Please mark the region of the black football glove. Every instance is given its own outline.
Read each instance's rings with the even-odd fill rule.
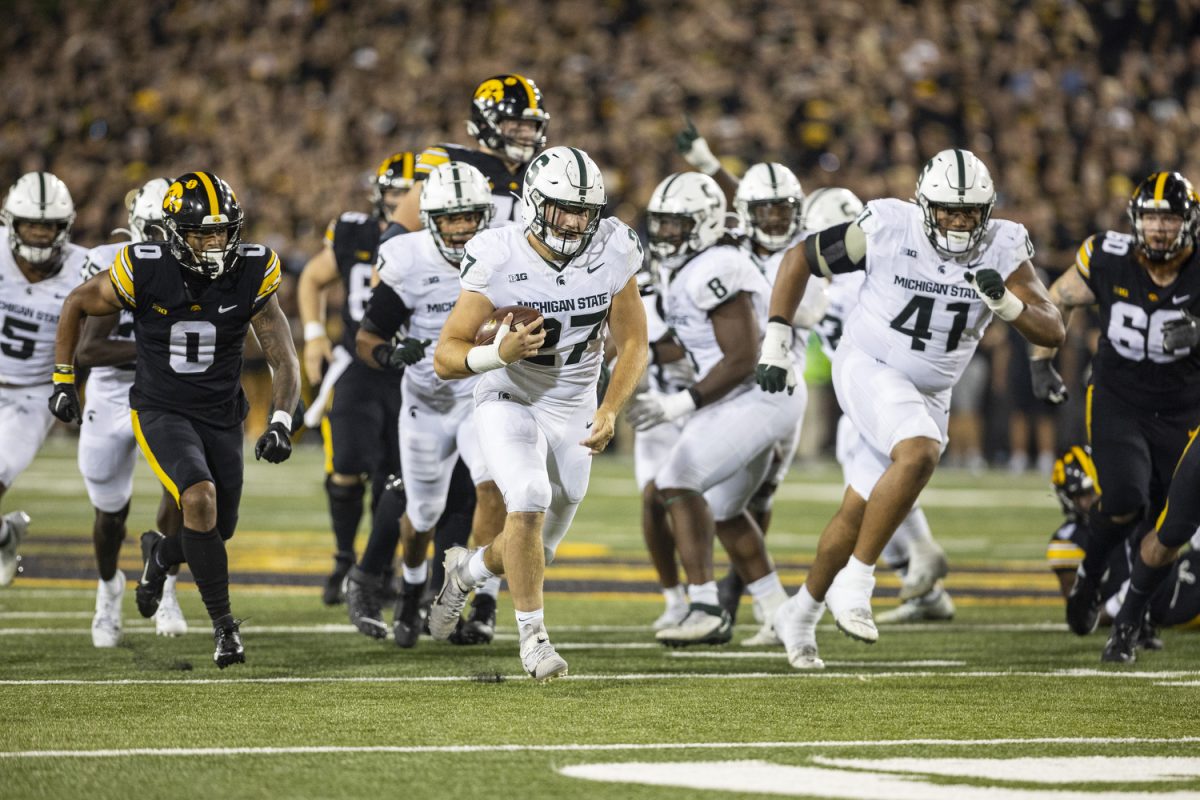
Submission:
[[[702,138],[694,123],[689,117],[685,117],[685,127],[677,133],[674,140],[678,152],[684,157],[691,152],[693,146],[698,139]]]
[[[70,383],[58,383],[54,385],[52,396],[48,400],[49,409],[54,416],[63,422],[81,424],[82,418],[78,394],[75,385]]]
[[[1170,353],[1176,350],[1194,348],[1200,340],[1200,319],[1184,310],[1182,318],[1168,320],[1162,325],[1164,351]]]
[[[1032,389],[1035,397],[1052,405],[1060,405],[1068,399],[1068,391],[1063,380],[1055,368],[1050,358],[1031,360]]]
[[[255,456],[256,460],[264,459],[271,463],[281,463],[290,457],[292,450],[289,431],[282,422],[272,422],[267,429],[258,440],[255,447]]]
[[[385,369],[398,370],[417,363],[425,357],[426,348],[431,344],[431,340],[419,340],[411,336],[402,340],[394,347],[388,344],[381,344],[376,346],[373,351],[373,355],[377,363]]]
[[[998,271],[988,268],[976,270],[973,276],[967,274],[967,280],[974,283],[980,293],[995,301],[999,300],[1004,296],[1006,289],[1005,283]]]

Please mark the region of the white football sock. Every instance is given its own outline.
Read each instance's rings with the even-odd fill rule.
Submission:
[[[414,585],[426,583],[428,576],[428,561],[426,560],[416,567],[410,567],[405,563],[402,569],[403,579],[405,583]]]
[[[689,584],[687,590],[688,597],[691,603],[696,604],[703,604],[713,606],[719,606],[719,599],[716,581],[713,580],[702,584],[697,585]]]
[[[776,571],[771,572],[747,585],[747,588],[753,599],[760,602],[768,598],[781,594],[786,594],[778,575]]]
[[[495,599],[498,595],[502,580],[499,576],[494,575],[485,580],[481,585],[476,588],[476,595],[487,595]]]
[[[467,572],[476,586],[495,576],[486,566],[484,560],[484,554],[487,548],[486,546],[478,549],[470,556],[467,566]]]

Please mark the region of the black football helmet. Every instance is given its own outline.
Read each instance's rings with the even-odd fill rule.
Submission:
[[[184,267],[210,279],[217,278],[234,267],[244,219],[243,212],[232,190],[224,180],[209,172],[190,172],[176,179],[168,188],[163,201],[163,212],[168,244],[171,252]],[[198,251],[187,242],[187,235],[206,235],[226,233],[226,241],[219,248],[205,248]]]
[[[1137,248],[1146,259],[1153,262],[1166,262],[1195,244],[1197,227],[1200,222],[1200,199],[1190,182],[1179,172],[1157,172],[1150,175],[1139,184],[1128,205],[1128,214],[1132,226]],[[1145,213],[1161,213],[1177,215],[1182,218],[1183,223],[1176,239],[1169,247],[1162,249],[1153,248],[1144,236],[1143,217]]]
[[[520,164],[527,163],[546,146],[546,133],[550,116],[543,106],[541,93],[533,81],[516,74],[503,74],[485,80],[477,88],[474,95],[471,118],[467,123],[468,132],[484,146],[503,154],[509,159]],[[502,134],[500,123],[509,119],[537,122],[537,131],[532,141],[516,139]]]
[[[372,198],[377,216],[388,220],[395,209],[396,203],[385,203],[385,191],[409,191],[414,185],[414,171],[416,156],[413,152],[395,152],[381,162],[372,181]]]
[[[1091,454],[1090,445],[1076,445],[1071,447],[1058,458],[1054,464],[1052,471],[1051,481],[1064,514],[1073,518],[1081,516],[1084,511],[1078,504],[1080,499],[1098,492],[1096,470]]]

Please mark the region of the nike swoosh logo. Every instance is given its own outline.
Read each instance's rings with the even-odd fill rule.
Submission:
[[[586,273],[591,274],[597,270],[604,265],[603,261],[594,267],[586,268]]]
[[[1172,298],[1172,304],[1179,305],[1184,303],[1191,299],[1191,294],[1187,295],[1179,296]]]
[[[592,422],[588,422],[585,427],[587,428],[585,429],[589,429],[591,428],[593,424]]]
[[[225,313],[236,308],[237,308],[237,304],[229,306],[220,306],[218,309],[218,313]]]

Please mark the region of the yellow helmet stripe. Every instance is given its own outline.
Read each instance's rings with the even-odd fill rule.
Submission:
[[[214,217],[221,215],[219,200],[216,193],[215,186],[210,177],[206,172],[197,172],[196,174],[203,185],[204,185],[210,206],[210,215]]]
[[[1160,172],[1157,177],[1154,193],[1154,201],[1157,207],[1162,202],[1165,189],[1165,185],[1170,173],[1164,172]]]
[[[414,159],[414,154],[411,152],[404,152],[403,157],[402,177],[405,179],[412,180],[414,176],[414,170],[415,166]]]
[[[529,80],[523,76],[515,73],[514,75],[525,89],[527,93],[530,109],[535,110],[537,109],[537,103],[536,94],[533,89],[532,85]]]

